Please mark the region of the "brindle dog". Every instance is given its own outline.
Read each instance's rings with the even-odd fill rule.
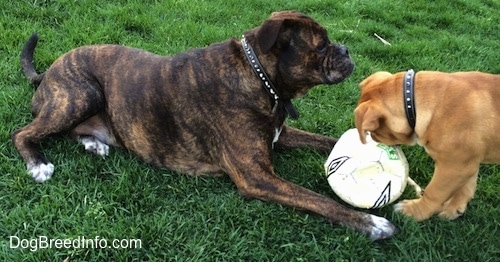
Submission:
[[[277,149],[308,147],[329,153],[336,139],[295,129],[283,123],[287,115],[297,116],[290,99],[302,96],[315,85],[339,83],[352,73],[354,65],[345,46],[331,43],[325,29],[311,18],[297,12],[286,11],[275,13],[258,27],[244,33],[241,40],[235,38],[200,49],[195,49],[170,57],[159,56],[142,50],[116,45],[96,45],[77,48],[63,55],[43,74],[36,74],[32,60],[37,38],[36,34],[29,39],[22,52],[21,59],[23,71],[30,82],[38,86],[32,101],[33,122],[12,134],[13,143],[27,164],[28,171],[37,182],[43,182],[52,176],[55,167],[37,150],[36,144],[49,135],[67,133],[84,145],[86,150],[105,157],[110,146],[122,146],[153,165],[190,174],[228,174],[243,196],[271,201],[320,214],[328,219],[367,234],[373,239],[387,238],[395,233],[395,227],[386,219],[347,208],[331,199],[282,179],[274,174],[271,158],[273,146]]]

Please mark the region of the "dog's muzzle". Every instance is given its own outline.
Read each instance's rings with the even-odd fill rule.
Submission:
[[[347,46],[341,45],[333,45],[329,54],[325,59],[326,61],[324,69],[325,81],[326,84],[335,84],[341,82],[346,78],[351,75],[354,69],[355,65],[353,61],[351,60]]]

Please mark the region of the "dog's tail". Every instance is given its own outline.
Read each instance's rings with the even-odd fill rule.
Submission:
[[[34,62],[33,64],[34,58],[34,51],[38,41],[38,37],[37,33],[33,33],[25,44],[22,50],[21,55],[21,66],[25,76],[29,80],[32,85],[38,86],[44,77],[45,73],[39,74],[35,71]]]

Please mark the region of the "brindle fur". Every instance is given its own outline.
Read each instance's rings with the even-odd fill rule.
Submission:
[[[336,139],[295,129],[284,124],[286,113],[281,102],[273,114],[273,102],[254,73],[245,57],[239,40],[235,38],[200,49],[195,49],[170,57],[156,55],[142,50],[116,45],[96,45],[77,48],[58,58],[44,74],[37,74],[32,63],[37,37],[35,33],[26,44],[20,57],[25,76],[38,87],[32,101],[33,122],[13,133],[13,142],[31,172],[42,172],[48,180],[52,173],[41,168],[51,165],[34,145],[51,134],[68,133],[77,140],[83,137],[108,145],[124,147],[153,165],[190,174],[228,174],[244,197],[267,200],[313,212],[369,235],[373,240],[391,236],[396,230],[388,220],[347,208],[326,197],[275,176],[271,160],[273,141],[276,129],[283,128],[275,147],[281,149],[308,147],[329,153]],[[284,99],[290,99],[304,95],[312,87],[319,84],[336,84],[352,73],[353,65],[346,48],[329,42],[326,30],[312,19],[297,12],[281,12],[274,14],[260,26],[244,33],[245,38],[253,47],[267,73]]]

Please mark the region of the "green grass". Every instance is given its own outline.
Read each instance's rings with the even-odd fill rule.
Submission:
[[[0,261],[162,261],[166,260],[197,261],[496,261],[500,255],[500,216],[499,197],[500,171],[496,165],[482,166],[476,197],[463,217],[455,221],[443,221],[437,218],[418,223],[394,213],[391,207],[370,211],[393,221],[402,230],[390,240],[374,243],[354,231],[326,222],[323,218],[271,203],[243,200],[228,177],[190,177],[151,167],[124,150],[114,149],[106,160],[85,153],[82,147],[69,140],[56,137],[42,143],[43,151],[56,167],[55,177],[43,184],[37,184],[26,174],[24,165],[11,143],[9,133],[31,121],[29,106],[33,90],[20,72],[19,55],[23,44],[32,32],[39,31],[40,41],[36,53],[36,68],[42,72],[61,54],[77,46],[98,43],[114,43],[137,47],[165,55],[239,36],[244,31],[259,25],[272,11],[294,9],[306,13],[325,25],[332,39],[348,46],[357,66],[352,76],[340,85],[315,87],[304,99],[294,101],[301,114],[301,119],[288,123],[309,131],[337,136],[353,126],[353,112],[359,93],[357,83],[377,70],[402,71],[407,69],[453,71],[477,70],[500,74],[500,2],[496,0],[425,1],[379,0],[321,1],[312,0],[244,1],[229,0],[199,1],[176,0],[84,1],[21,0],[0,2],[0,210]],[[336,199],[326,181],[322,165],[328,156],[304,149],[275,155],[276,170],[282,177]],[[53,239],[72,239],[78,237],[112,239],[136,238],[142,240],[142,249],[43,249],[36,251],[9,248],[9,235],[27,239],[43,236]],[[404,147],[411,166],[411,176],[424,186],[432,175],[433,163],[420,147]],[[391,46],[384,45],[374,36],[374,32],[390,42]],[[411,197],[413,193],[409,188],[403,197]]]

